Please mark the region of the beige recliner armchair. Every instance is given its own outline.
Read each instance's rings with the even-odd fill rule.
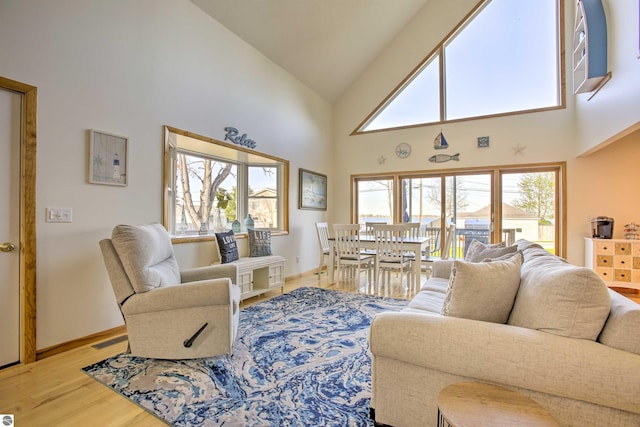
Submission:
[[[118,225],[113,230],[111,239],[104,239],[99,242],[113,289],[126,324],[129,343],[129,352],[135,356],[165,359],[186,359],[208,357],[231,353],[239,322],[239,305],[241,294],[239,287],[232,282],[236,276],[236,265],[215,265],[180,271],[174,254],[170,236],[162,225],[156,223],[141,226]]]

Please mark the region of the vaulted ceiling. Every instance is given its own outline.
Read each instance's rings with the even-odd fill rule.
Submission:
[[[425,4],[429,0],[190,0],[213,18],[331,103],[336,102],[351,84]]]

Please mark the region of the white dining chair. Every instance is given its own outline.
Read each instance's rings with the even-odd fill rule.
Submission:
[[[384,221],[366,221],[365,224],[365,234],[368,235],[373,236],[374,232],[373,227],[376,225],[384,225],[388,223]]]
[[[407,228],[405,224],[394,224],[390,225],[374,225],[373,228],[376,246],[375,280],[377,285],[379,284],[380,273],[387,273],[387,284],[390,280],[390,274],[392,270],[396,270],[400,272],[401,285],[404,289],[404,275],[407,279],[407,284],[412,283],[412,262],[413,256],[410,256],[404,247],[404,238]]]
[[[316,222],[316,228],[318,239],[319,247],[320,251],[319,264],[317,272],[318,276],[321,274],[323,266],[327,265],[327,269],[329,268],[328,263],[329,262],[325,260],[330,257],[329,229],[328,223],[324,222]]]
[[[356,272],[355,279],[360,280],[361,269],[367,269],[367,278],[369,285],[371,282],[371,276],[374,265],[375,256],[370,254],[365,254],[361,252],[360,243],[360,224],[334,224],[333,226],[335,237],[335,256],[337,268],[337,281],[344,280],[347,269],[351,270],[355,268]]]
[[[423,228],[420,223],[416,222],[407,222],[402,224],[405,228],[404,232],[404,236],[414,238],[421,237]]]

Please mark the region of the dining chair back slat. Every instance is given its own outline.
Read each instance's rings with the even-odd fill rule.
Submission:
[[[347,268],[352,267],[356,267],[356,276],[359,281],[361,269],[366,267],[369,282],[371,282],[371,272],[374,262],[374,255],[362,253],[360,246],[360,224],[333,224],[335,242],[334,246],[336,252],[338,281],[344,278]]]

